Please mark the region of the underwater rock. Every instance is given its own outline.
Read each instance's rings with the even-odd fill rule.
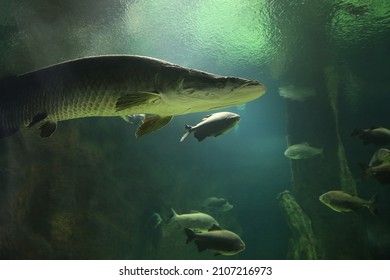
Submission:
[[[289,244],[289,254],[288,259],[317,259],[317,254],[315,237],[311,225],[311,221],[300,206],[296,201],[292,194],[288,191],[284,191],[278,195],[277,199],[279,204],[283,211],[290,229],[292,233]]]

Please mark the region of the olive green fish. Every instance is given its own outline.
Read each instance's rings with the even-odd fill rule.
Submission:
[[[213,225],[208,232],[204,232],[200,233],[195,232],[191,229],[185,227],[185,232],[187,236],[186,245],[193,240],[197,246],[199,253],[207,249],[215,253],[215,255],[234,255],[244,250],[245,250],[245,244],[238,235],[233,232],[226,230],[222,229],[216,225]]]
[[[323,149],[321,148],[317,148],[310,146],[307,142],[303,142],[305,143],[295,144],[290,146],[285,150],[284,155],[289,158],[292,159],[296,160],[307,159],[314,157],[318,155],[322,155],[323,157]]]
[[[233,77],[222,76],[187,68],[165,61],[148,57],[128,55],[111,55],[107,56],[88,57],[65,62],[20,75],[10,77],[0,80],[0,139],[12,135],[22,128],[27,127],[39,126],[42,137],[49,137],[56,130],[57,122],[84,117],[97,117],[122,116],[145,114],[146,116],[136,133],[137,138],[164,126],[176,115],[207,111],[240,105],[258,98],[264,94],[266,89],[263,85],[256,81]]]
[[[364,207],[368,208],[373,215],[376,215],[377,211],[373,205],[375,201],[375,195],[368,201],[341,191],[330,191],[323,194],[318,199],[324,204],[333,210],[342,213],[354,211]]]

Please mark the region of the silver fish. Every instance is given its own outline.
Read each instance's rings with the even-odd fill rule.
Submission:
[[[240,119],[240,116],[237,114],[229,112],[218,112],[204,117],[201,122],[193,126],[187,125],[184,127],[188,130],[181,138],[180,142],[184,141],[190,134],[192,132],[194,132],[194,136],[198,141],[202,141],[207,137],[212,136],[216,137],[225,133],[232,129],[236,125]]]
[[[180,215],[176,213],[174,209],[171,209],[172,215],[169,221],[168,220],[168,224],[177,223],[182,227],[185,228],[190,228],[195,230],[206,231],[214,225],[218,225],[218,222],[211,216],[207,214],[200,212],[194,212],[186,214],[182,214]]]
[[[154,115],[145,118],[136,133],[137,138],[165,126],[175,115],[179,115],[218,109],[240,105],[258,98],[264,94],[266,89],[263,85],[256,81],[233,77],[221,76],[179,66],[165,61],[143,56],[118,55],[82,58],[58,64],[20,75],[7,78],[0,81],[0,138],[10,136],[23,127],[32,127],[39,124],[41,137],[49,137],[56,130],[57,122],[71,119],[100,116],[102,117],[135,115],[139,114]]]
[[[207,232],[197,233],[190,229],[185,227],[185,232],[187,236],[186,245],[193,240],[197,246],[199,253],[207,249],[215,253],[215,255],[234,255],[244,250],[245,250],[245,244],[238,235],[233,232],[226,230],[222,229],[214,224]]]
[[[289,158],[297,160],[302,159],[306,159],[311,158],[318,155],[323,155],[323,149],[321,148],[317,148],[310,146],[308,143],[304,142],[306,143],[295,144],[290,146],[285,150],[284,155]]]
[[[375,195],[368,201],[341,191],[330,191],[323,194],[318,199],[324,204],[333,210],[337,212],[345,213],[346,212],[356,211],[356,210],[364,207],[368,208],[373,215],[376,215],[376,210],[373,205],[375,201]]]

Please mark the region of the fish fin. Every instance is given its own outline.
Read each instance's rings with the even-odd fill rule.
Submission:
[[[41,130],[40,135],[41,137],[46,138],[51,136],[55,131],[57,127],[57,123],[56,122],[52,122],[48,121],[41,125],[39,128]]]
[[[195,244],[197,245],[198,252],[202,252],[206,250],[207,248],[207,246],[201,242],[200,242],[197,240],[195,240]]]
[[[215,231],[222,230],[222,228],[215,224],[213,224],[213,226],[207,231]]]
[[[177,216],[178,215],[176,211],[172,208],[171,209],[171,216]]]
[[[153,116],[151,116],[145,117],[141,124],[137,130],[135,135],[138,138],[144,135],[155,131],[162,128],[163,127],[169,123],[173,117],[174,116],[161,117],[157,115]]]
[[[181,137],[180,142],[182,142],[190,135],[190,131],[186,131],[188,132],[184,132],[186,133]]]
[[[369,199],[369,203],[368,208],[371,213],[375,216],[378,215],[378,209],[374,206],[372,205],[376,202],[377,198],[377,194],[375,194]]]
[[[373,216],[377,216],[378,214],[378,209],[377,208],[373,206],[369,206],[368,208],[371,213]]]
[[[149,102],[153,99],[158,99],[162,98],[157,94],[156,93],[144,92],[133,92],[119,97],[116,103],[116,112],[124,110],[130,108],[134,106],[138,106],[145,103]]]
[[[187,130],[183,136],[181,137],[180,142],[182,142],[189,136],[192,131],[192,126],[188,125],[185,125],[185,129],[187,129]]]
[[[186,244],[187,244],[193,240],[195,239],[196,235],[196,234],[192,229],[188,228],[184,228],[185,233],[187,237]]]
[[[169,209],[171,210],[171,214],[167,222],[167,224],[170,224],[176,220],[177,219],[175,219],[178,215],[174,209],[173,208]]]
[[[337,212],[345,214],[345,212],[329,204],[325,203],[324,204],[334,211]]]
[[[201,120],[203,121],[210,117],[212,114],[208,115],[207,115]]]
[[[306,142],[299,143],[302,145],[309,146],[311,145],[307,142]]]
[[[28,124],[28,128],[30,128],[36,124],[37,123],[42,121],[48,117],[46,116],[48,116],[46,112],[43,112],[36,114],[32,119],[30,123]]]
[[[123,115],[125,116],[121,116],[119,117],[125,121],[125,122],[130,123],[130,116],[128,115]]]
[[[194,135],[195,138],[200,142],[204,140],[207,136],[207,135],[202,134],[195,132]]]

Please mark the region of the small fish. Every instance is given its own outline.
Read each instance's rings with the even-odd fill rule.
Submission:
[[[361,140],[362,140],[364,145],[372,144],[379,145],[390,145],[390,130],[386,128],[382,127],[377,127],[373,126],[373,127],[366,129],[354,129],[352,133],[351,132],[351,136],[356,137],[357,137]]]
[[[193,131],[195,137],[198,141],[202,141],[207,137],[212,136],[216,137],[225,133],[232,129],[236,125],[240,119],[240,116],[237,114],[229,112],[218,112],[204,117],[201,122],[193,126],[187,125],[184,127],[188,130],[181,138],[180,142],[184,141],[189,135]]]
[[[155,229],[159,227],[161,224],[163,220],[160,214],[156,212],[153,212],[151,216],[149,218],[149,223],[151,227]]]
[[[215,255],[234,255],[244,250],[245,250],[245,244],[238,235],[230,231],[222,229],[216,225],[213,225],[207,232],[199,233],[194,232],[192,229],[186,228],[184,229],[187,236],[186,244],[194,240],[199,252],[201,252],[207,249],[215,253]]]
[[[205,199],[202,205],[202,209],[204,209],[208,211],[227,212],[233,208],[233,205],[229,203],[226,199],[222,198],[212,197],[210,197]]]
[[[308,98],[316,95],[316,93],[314,89],[296,86],[290,85],[289,86],[285,86],[279,87],[279,95],[287,99],[288,99],[296,101],[303,101]]]
[[[171,209],[172,215],[167,224],[178,223],[181,227],[186,228],[190,228],[196,230],[202,231],[206,231],[214,225],[219,225],[217,221],[211,216],[207,214],[201,212],[197,212],[195,211],[191,213],[186,214],[182,214],[180,215],[176,213],[174,209]]]
[[[321,148],[316,148],[309,145],[308,143],[304,142],[305,143],[291,145],[285,150],[284,155],[288,158],[297,160],[302,159],[306,159],[311,158],[318,155],[322,155],[323,157],[323,149]]]
[[[323,194],[318,199],[324,204],[333,210],[337,212],[344,213],[354,211],[364,207],[368,208],[373,215],[377,215],[377,211],[373,204],[374,204],[376,195],[375,195],[368,201],[341,191],[330,191]]]

